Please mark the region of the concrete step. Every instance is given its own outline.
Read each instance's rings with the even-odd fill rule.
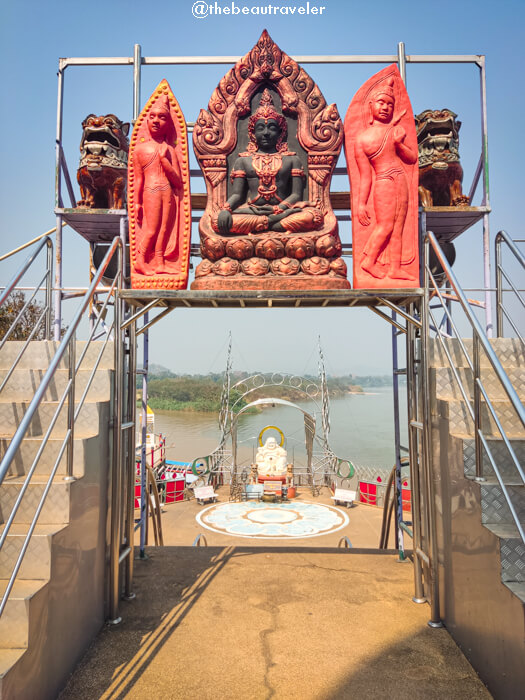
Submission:
[[[487,441],[492,455],[498,467],[501,476],[505,483],[519,483],[519,474],[502,439],[492,439]],[[475,446],[474,439],[464,439],[463,444],[464,472],[466,477],[471,478],[476,477]],[[510,441],[513,449],[519,462],[525,471],[525,439],[514,439]],[[490,460],[483,449],[483,475],[489,479],[496,479]]]
[[[38,520],[38,524],[67,524],[69,520],[69,499],[70,483],[64,481],[62,477],[55,477]],[[38,477],[34,476],[25,493],[13,523],[24,524],[31,523],[45,488],[46,482],[45,477]],[[23,478],[15,478],[3,483],[0,489],[0,522],[5,524],[12,510],[23,483]]]
[[[484,526],[500,539],[501,576],[504,583],[508,583],[513,582],[522,584],[525,583],[525,545],[521,539],[518,529],[515,525],[507,524],[492,524],[488,523]]]
[[[429,371],[433,388],[438,399],[451,400],[464,400],[457,382],[451,369],[447,367],[434,367]],[[481,379],[484,387],[490,399],[506,399],[507,396],[496,374],[492,368],[482,368],[481,373]],[[521,399],[525,400],[525,365],[521,367],[509,367],[506,373],[514,388]],[[470,368],[458,367],[457,371],[461,382],[469,398],[473,400],[473,374]]]
[[[500,361],[503,365],[505,369],[525,367],[525,354],[518,338],[498,338],[490,340],[491,345]],[[430,367],[449,367],[450,365],[446,355],[438,339],[432,339],[430,343]],[[454,338],[446,340],[447,347],[452,358],[455,367],[465,368],[469,366],[458,340]],[[467,339],[462,340],[469,356],[472,360],[473,352],[472,353],[473,346],[472,339]],[[480,356],[480,366],[488,369],[491,365],[483,349]]]
[[[65,525],[37,524],[31,538],[16,579],[35,580],[48,580],[50,576],[52,539],[54,535],[64,529]],[[8,578],[11,574],[19,555],[29,528],[29,524],[20,524],[14,523],[11,527],[0,553],[0,579]],[[5,525],[0,525],[0,535],[2,535]]]
[[[27,648],[0,648],[0,697],[3,697],[2,692],[2,680],[7,674],[16,664],[25,653]]]
[[[29,620],[30,608],[32,601],[42,590],[47,585],[47,581],[37,580],[16,580],[15,582],[0,620],[0,648],[28,648],[29,632]],[[0,579],[0,597],[2,597],[7,587],[8,579]]]
[[[28,473],[42,443],[42,438],[25,437],[19,448],[6,478],[6,482],[12,479],[19,478]],[[50,438],[36,467],[34,475],[49,475],[56,462],[63,442],[63,438]],[[73,474],[78,478],[83,477],[85,470],[85,455],[91,441],[97,438],[75,438],[74,444]],[[65,451],[58,466],[56,474],[64,476],[67,472],[67,451]],[[11,441],[7,439],[0,439],[0,459],[2,459]]]
[[[0,438],[13,437],[28,407],[29,402],[5,402],[0,397]],[[98,403],[84,403],[75,424],[75,436],[81,438],[91,437],[97,434],[99,428],[98,409]],[[59,402],[55,401],[47,401],[41,403],[34,415],[26,435],[28,437],[34,437],[43,436],[51,423],[51,421],[57,410]],[[52,437],[65,436],[67,429],[67,405],[63,405],[60,414],[51,434]]]
[[[2,401],[25,402],[30,402],[39,386],[46,370],[42,369],[18,369],[13,372],[1,394]],[[90,402],[109,400],[111,389],[111,370],[101,370],[96,372],[91,383],[86,400]],[[63,395],[69,379],[68,370],[60,368],[55,374],[44,396],[44,401],[59,401]],[[82,396],[91,374],[91,370],[86,369],[78,371],[75,380],[75,393],[77,400]],[[7,374],[6,370],[0,369],[0,386]]]
[[[473,436],[474,425],[467,407],[463,401],[449,400],[437,400],[437,407],[438,414],[450,422],[449,433],[463,437]],[[508,438],[519,439],[525,438],[525,430],[512,405],[509,401],[494,399],[491,403]],[[481,411],[481,426],[485,436],[491,438],[500,436],[499,431],[486,404],[482,402]]]
[[[55,341],[32,341],[27,346],[16,369],[47,369],[58,348],[59,343]],[[23,348],[25,341],[7,341],[0,351],[0,370],[10,370],[16,358]],[[93,367],[103,345],[102,341],[91,342],[80,369],[89,369]],[[112,342],[108,342],[102,356],[99,369],[114,369],[114,351]],[[77,341],[76,348],[77,363],[87,341]],[[66,352],[59,366],[64,369],[68,367],[68,353]]]

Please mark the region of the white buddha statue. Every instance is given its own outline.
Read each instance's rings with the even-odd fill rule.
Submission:
[[[263,477],[268,476],[273,477],[286,475],[287,469],[287,453],[285,449],[278,445],[274,437],[269,437],[262,446],[258,447],[256,457],[256,463],[258,475]]]

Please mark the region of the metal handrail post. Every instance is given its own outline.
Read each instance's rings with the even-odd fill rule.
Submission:
[[[45,318],[45,339],[50,341],[51,335],[52,313],[52,284],[53,262],[53,245],[51,240],[47,239],[46,246],[47,244],[47,260],[46,279],[45,302],[46,315]]]
[[[498,338],[503,338],[503,314],[502,310],[503,304],[503,276],[501,272],[502,261],[501,256],[501,244],[502,238],[498,232],[494,243],[496,250],[495,249],[496,267],[496,332]]]
[[[409,461],[411,484],[413,533],[413,546],[414,552],[421,548],[421,514],[420,485],[419,470],[421,462],[419,455],[417,429],[412,425],[412,421],[418,419],[417,410],[418,401],[417,397],[418,387],[416,369],[415,347],[417,330],[413,324],[408,324],[406,340],[407,370],[407,391],[408,399],[407,403],[408,413],[409,447]],[[414,560],[414,592],[413,601],[417,603],[426,602],[423,584],[423,571],[420,559],[416,554]],[[411,307],[412,316],[414,314],[414,303]]]
[[[430,627],[442,627],[439,606],[439,577],[437,553],[435,506],[434,497],[431,449],[432,428],[430,402],[429,321],[430,292],[429,271],[429,241],[426,237],[424,249],[424,259],[425,281],[422,315],[421,362],[423,409],[423,429],[422,433],[423,451],[423,467],[425,474],[425,482],[429,525],[427,535],[429,545],[430,563],[430,595],[431,617],[428,623]]]
[[[495,237],[495,253],[496,275],[496,311],[497,337],[504,337],[504,317],[505,313],[503,299],[503,277],[504,273],[503,268],[503,261],[502,244],[504,241],[510,251],[523,268],[525,268],[525,260],[523,255],[514,242],[504,230],[500,230]],[[512,288],[521,301],[521,297],[518,292],[510,282],[509,278],[505,275]],[[509,320],[515,329],[514,324]]]
[[[70,482],[76,480],[73,474],[74,452],[74,441],[75,409],[75,389],[76,345],[76,337],[74,333],[70,341],[68,349],[69,353],[68,372],[69,380],[68,403],[68,407],[67,411],[69,436],[67,446],[67,470],[63,481]]]
[[[491,338],[493,335],[492,298],[490,290],[491,284],[490,244],[490,237],[489,216],[487,212],[483,216],[483,248],[484,270],[485,302],[485,328],[487,337]]]
[[[474,410],[474,428],[475,448],[476,470],[476,479],[482,481],[483,480],[483,462],[482,443],[480,435],[482,427],[481,422],[481,393],[479,383],[481,377],[480,364],[480,351],[478,334],[474,331],[473,336],[473,388]]]

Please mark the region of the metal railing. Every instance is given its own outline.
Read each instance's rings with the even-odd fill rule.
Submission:
[[[523,528],[490,445],[488,432],[482,424],[482,407],[492,420],[496,435],[505,446],[517,475],[525,484],[525,475],[481,377],[481,356],[485,356],[520,424],[525,427],[525,411],[516,391],[505,371],[472,308],[472,301],[467,298],[432,232],[426,231],[424,252],[424,295],[420,311],[421,330],[410,324],[408,329],[407,364],[410,370],[407,375],[409,422],[410,468],[412,499],[412,527],[408,533],[413,536],[415,601],[421,603],[429,599],[431,610],[430,626],[437,627],[442,625],[440,618],[437,543],[436,505],[434,495],[434,475],[432,469],[432,437],[430,355],[430,336],[431,330],[443,352],[473,427],[476,459],[476,480],[484,481],[484,453],[493,470],[520,536],[524,537]],[[466,344],[453,319],[448,301],[448,290],[454,294],[454,299],[461,307],[472,336],[472,358],[467,349]],[[450,338],[455,340],[466,361],[465,368],[472,373],[472,389],[466,385],[449,348]],[[429,257],[431,246],[442,269],[446,292],[431,271]],[[434,315],[436,304],[446,319],[446,333]],[[424,574],[427,578],[428,590],[426,594],[423,584]],[[419,313],[416,304],[411,304],[411,313]]]
[[[68,360],[68,379],[55,412],[42,438],[40,446],[24,480],[0,538],[0,550],[4,544],[61,412],[67,405],[67,421],[66,432],[53,465],[47,478],[42,495],[37,505],[19,554],[14,565],[0,603],[0,616],[5,607],[34,531],[64,454],[67,458],[65,481],[75,481],[73,464],[75,425],[111,337],[115,339],[114,347],[116,363],[115,372],[114,403],[117,420],[114,427],[116,435],[113,441],[116,455],[120,455],[120,431],[127,427],[122,420],[122,399],[124,395],[121,363],[122,351],[118,336],[120,331],[121,305],[118,295],[119,283],[122,267],[122,242],[116,238],[107,253],[45,373],[0,463],[0,487],[4,481],[34,417],[42,402],[60,364],[67,354]],[[133,532],[133,515],[129,516],[128,501],[134,502],[128,496],[132,494],[131,479],[123,479],[122,457],[118,456],[112,463],[111,538],[110,565],[112,582],[118,578],[119,567],[124,559],[130,560]],[[91,303],[110,260],[117,251],[119,259],[119,271],[108,292],[99,317],[93,325],[80,357],[76,361],[76,333],[79,325]],[[114,303],[114,319],[97,356],[81,397],[77,400],[75,394],[75,379],[111,298]],[[112,595],[110,601],[110,613],[113,619],[117,618],[119,595]],[[131,583],[131,565],[125,582],[127,592]],[[124,523],[127,528],[126,537],[122,538],[121,527]],[[123,548],[121,544],[124,538],[127,546]],[[46,238],[40,245],[48,245]],[[128,450],[132,459],[134,450]],[[112,587],[118,589],[118,583]]]
[[[30,269],[41,260],[41,254],[46,253],[46,259],[45,272],[33,287],[30,295],[25,300],[23,306],[19,311],[0,341],[0,352],[8,340],[15,334],[17,327],[32,304],[42,285],[45,290],[44,304],[39,309],[39,314],[12,365],[0,385],[0,392],[3,390],[27,349],[31,341],[42,332],[46,340],[51,337],[52,305],[53,242],[46,234],[39,242],[20,268],[14,275],[6,287],[0,295],[0,308],[9,302],[10,295],[14,293],[19,283]],[[3,256],[3,260],[11,257],[27,246],[23,246]]]
[[[489,439],[482,425],[482,401],[486,408],[521,480],[525,484],[525,473],[517,458],[509,438],[504,429],[481,378],[481,354],[486,357],[519,421],[525,428],[525,410],[515,390],[488,339],[467,298],[445,257],[433,233],[428,231],[425,240],[424,274],[425,294],[423,301],[422,319],[423,323],[419,356],[411,357],[409,362],[419,364],[421,368],[417,389],[420,399],[420,406],[410,421],[412,446],[411,454],[418,453],[422,456],[420,472],[413,473],[412,488],[419,502],[414,506],[414,547],[417,576],[421,576],[421,564],[427,565],[430,575],[430,600],[432,612],[430,624],[437,627],[440,623],[439,604],[436,523],[431,458],[430,365],[430,328],[432,324],[473,425],[476,460],[476,480],[484,481],[484,450],[487,456],[503,494],[521,538],[525,541],[525,533],[489,444]],[[430,268],[428,260],[431,245],[446,277],[448,287],[452,288],[463,311],[472,333],[472,359],[447,306],[445,297]],[[448,336],[443,333],[436,321],[430,303],[431,297],[433,306],[438,300],[447,317],[447,321],[472,374],[473,396],[471,401],[469,388],[465,386],[447,345]],[[422,582],[416,579],[416,597],[418,601],[423,597]],[[419,498],[422,499],[420,512]]]
[[[497,337],[504,337],[504,317],[508,322],[525,348],[525,341],[509,311],[504,304],[504,292],[514,292],[514,298],[521,304],[522,309],[525,309],[525,297],[520,293],[524,290],[517,289],[510,276],[503,266],[503,261],[502,244],[505,244],[523,270],[525,270],[525,257],[516,245],[514,240],[503,230],[496,235],[495,244],[496,278],[496,309]],[[510,287],[504,289],[504,279]]]

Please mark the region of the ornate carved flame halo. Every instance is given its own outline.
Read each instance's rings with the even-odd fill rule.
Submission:
[[[266,123],[270,120],[275,120],[279,126],[281,132],[275,148],[279,152],[288,151],[287,138],[287,123],[285,117],[276,110],[273,103],[272,96],[266,87],[262,94],[259,106],[252,116],[250,116],[248,124],[248,130],[250,141],[247,147],[248,153],[255,153],[257,150],[257,145],[255,137],[255,126],[257,122],[262,119]]]

